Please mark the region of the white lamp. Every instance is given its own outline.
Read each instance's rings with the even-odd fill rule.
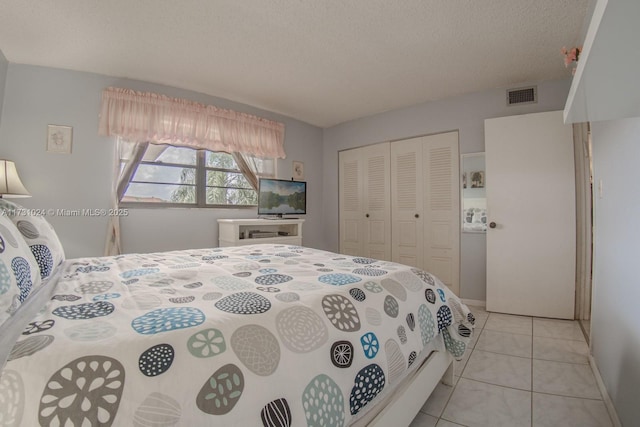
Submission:
[[[31,196],[22,183],[18,175],[14,161],[0,159],[0,198],[16,198],[31,197]]]

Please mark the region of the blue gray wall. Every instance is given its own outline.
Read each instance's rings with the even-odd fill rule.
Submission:
[[[289,158],[278,162],[278,177],[291,177],[291,160],[305,161],[305,172],[309,187],[309,211],[304,228],[304,245],[332,250],[338,250],[337,154],[339,150],[385,141],[459,129],[461,153],[484,152],[484,118],[562,109],[568,90],[568,80],[541,83],[538,88],[539,100],[537,104],[506,108],[504,89],[499,89],[432,102],[348,122],[325,130],[276,114],[226,100],[175,88],[94,74],[15,64],[5,64],[4,107],[0,129],[0,153],[16,161],[23,181],[34,197],[22,201],[25,206],[72,209],[108,208],[113,172],[113,140],[96,135],[101,92],[104,87],[115,86],[155,92],[237,110],[284,122],[286,126],[285,148]],[[144,209],[132,209],[128,217],[121,219],[123,249],[127,252],[143,252],[213,246],[217,244],[217,218],[256,217],[254,210]],[[49,218],[57,230],[70,257],[102,255],[107,218],[75,217],[59,217]],[[461,294],[465,299],[485,300],[485,235],[462,233],[461,244]],[[46,153],[45,134],[47,123],[74,126],[73,154],[69,155]],[[0,80],[3,65],[0,59]]]
[[[640,200],[638,196],[638,160],[640,156],[640,117],[615,121],[595,122],[591,124],[592,128],[594,172],[594,188],[598,188],[600,180],[603,187],[602,198],[595,190],[594,199],[594,233],[593,294],[591,334],[593,356],[622,424],[626,426],[638,425],[640,418],[638,391],[640,384],[640,329],[638,325],[638,306],[640,299],[640,282],[637,265],[640,252]]]
[[[4,99],[5,85],[8,67],[9,64],[2,51],[0,49],[0,126],[2,122],[2,114]]]
[[[338,151],[385,141],[404,139],[414,136],[459,130],[460,154],[484,151],[484,120],[490,118],[547,111],[562,110],[569,90],[570,80],[561,80],[538,83],[539,103],[511,107],[507,107],[505,89],[498,89],[450,98],[418,105],[408,108],[395,110],[341,124],[324,130],[323,164],[324,176],[323,216],[325,235],[324,245],[327,250],[337,251],[339,246],[338,223]],[[463,233],[461,239],[461,297],[469,299],[486,300],[486,272],[485,268],[486,248],[485,235],[479,234]]]
[[[285,150],[288,157],[278,162],[278,177],[286,179],[291,177],[292,159],[305,162],[305,177],[308,182],[308,213],[303,230],[305,245],[313,247],[321,246],[323,239],[322,221],[322,165],[317,160],[322,158],[322,130],[314,126],[286,117],[238,103],[197,93],[140,81],[121,79],[95,74],[9,63],[7,72],[0,135],[0,154],[15,161],[24,184],[34,197],[19,200],[24,206],[32,208],[75,209],[107,209],[109,205],[113,177],[114,139],[98,136],[98,117],[102,90],[109,85],[159,93],[172,97],[178,97],[256,115],[285,123]],[[177,209],[131,209],[128,217],[121,218],[123,251],[128,252],[145,252],[217,246],[217,218],[256,218],[256,209]],[[55,216],[48,218],[60,236],[68,257],[102,256],[107,228],[107,217],[73,217]],[[71,155],[48,153],[45,148],[46,130],[48,124],[73,126],[73,146]]]

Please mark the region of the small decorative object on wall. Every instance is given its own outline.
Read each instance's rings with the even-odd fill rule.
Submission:
[[[49,125],[47,127],[47,152],[70,154],[72,146],[72,133],[73,129],[71,126]]]
[[[462,177],[463,189],[466,189],[467,187],[467,173],[465,172],[464,171]]]
[[[484,171],[472,171],[471,173],[470,171],[471,188],[484,188],[485,184],[485,182]]]
[[[564,57],[564,63],[566,68],[571,66],[572,70],[572,74],[575,74],[577,63],[579,59],[582,48],[580,47],[575,47],[569,50],[567,50],[565,46],[561,49],[561,53]]]
[[[293,173],[293,178],[296,180],[303,180],[304,178],[304,163],[300,161],[293,161],[293,169],[292,167]]]

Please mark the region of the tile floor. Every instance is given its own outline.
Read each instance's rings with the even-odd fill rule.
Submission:
[[[476,327],[471,346],[462,361],[454,364],[455,385],[451,387],[440,383],[409,427],[473,427],[477,426],[498,427],[540,427],[555,426],[572,427],[612,427],[611,422],[588,361],[588,347],[578,323],[573,321],[543,319],[485,312],[482,308],[470,307],[476,318]]]

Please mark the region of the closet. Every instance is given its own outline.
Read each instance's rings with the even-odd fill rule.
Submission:
[[[390,167],[390,158],[389,143],[383,143],[339,152],[339,194],[340,216],[340,252],[349,255],[367,257],[384,260],[391,260]]]
[[[458,131],[366,146],[339,152],[340,252],[346,254],[388,260],[414,266],[432,272],[459,295],[460,196],[459,187],[459,162]]]

